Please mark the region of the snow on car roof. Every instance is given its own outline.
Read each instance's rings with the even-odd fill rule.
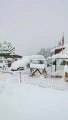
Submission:
[[[30,67],[31,68],[40,69],[44,69],[45,67],[45,65],[43,64],[32,64],[31,62]]]
[[[29,59],[34,60],[45,60],[45,57],[41,55],[33,55],[29,57],[31,58]]]

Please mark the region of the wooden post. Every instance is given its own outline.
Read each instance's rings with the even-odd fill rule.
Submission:
[[[52,68],[53,62],[51,58],[51,64],[50,62],[51,68],[51,78],[52,76]]]
[[[56,58],[55,60],[55,72],[56,70]]]
[[[21,82],[21,70],[20,72],[20,84]]]

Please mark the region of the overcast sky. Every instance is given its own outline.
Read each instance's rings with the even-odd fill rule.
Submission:
[[[7,42],[11,42],[14,45],[16,49],[16,53],[22,55],[22,56],[25,55],[36,54],[41,48],[45,48],[53,46],[58,44],[59,41],[62,35],[62,32],[64,32],[65,45],[66,43],[67,45],[68,37],[68,0],[0,0],[0,40],[2,43],[5,39]]]

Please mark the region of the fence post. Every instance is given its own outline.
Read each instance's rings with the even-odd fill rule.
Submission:
[[[21,70],[20,72],[20,84],[21,82]]]

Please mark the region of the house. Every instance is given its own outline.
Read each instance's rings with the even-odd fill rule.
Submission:
[[[50,63],[51,67],[52,73],[54,73],[54,72],[58,74],[56,75],[60,75],[63,76],[64,75],[64,71],[63,73],[64,69],[65,61],[68,60],[68,45],[63,46],[65,47],[65,49],[61,49],[63,50],[59,53],[52,55],[52,57],[48,57],[47,60],[48,61],[50,61],[51,65]],[[61,71],[62,71],[62,72],[61,73]],[[55,74],[53,74],[53,75],[54,75]]]

